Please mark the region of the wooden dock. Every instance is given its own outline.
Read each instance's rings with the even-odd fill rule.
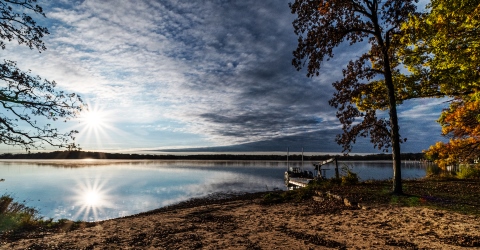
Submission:
[[[290,178],[288,181],[289,186],[302,187],[306,187],[310,181],[314,180],[313,179],[305,178]]]

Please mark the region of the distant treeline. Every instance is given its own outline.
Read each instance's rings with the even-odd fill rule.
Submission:
[[[0,155],[0,159],[113,159],[156,160],[271,160],[282,161],[286,160],[286,155],[270,155],[226,154],[213,154],[209,155],[205,154],[199,155],[162,155],[140,154],[102,153],[104,152],[66,151],[55,151],[53,152],[45,152],[18,154],[5,153]],[[352,155],[348,156],[340,155],[326,155],[304,156],[303,159],[306,161],[323,161],[335,157],[339,160],[391,160],[392,155],[386,154],[374,154],[370,155]],[[407,153],[402,155],[402,160],[424,160],[424,153]],[[302,157],[301,155],[294,154],[289,156],[289,160],[294,161],[300,161]]]

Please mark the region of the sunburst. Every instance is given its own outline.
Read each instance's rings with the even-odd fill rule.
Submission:
[[[89,129],[97,130],[101,129],[106,126],[106,120],[105,113],[99,110],[90,110],[82,114],[81,118],[80,118],[82,123]]]
[[[95,221],[101,218],[106,218],[105,209],[112,208],[114,207],[112,201],[113,197],[109,194],[112,188],[108,188],[107,185],[108,180],[97,177],[98,178],[92,179],[86,179],[77,183],[75,190],[73,190],[74,195],[72,198],[74,202],[74,206],[78,209],[73,217],[76,219],[81,219],[85,221]]]
[[[88,104],[88,109],[84,111],[80,114],[78,118],[79,123],[73,127],[80,132],[78,136],[79,140],[86,143],[88,148],[94,149],[95,148],[102,148],[106,142],[110,142],[111,140],[110,133],[116,130],[112,126],[109,112],[103,110],[97,106]]]

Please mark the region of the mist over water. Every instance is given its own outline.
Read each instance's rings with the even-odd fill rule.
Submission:
[[[265,191],[277,189],[285,190],[283,175],[287,167],[287,162],[267,161],[196,161],[174,160],[153,161],[89,160],[42,160],[20,161],[0,161],[0,175],[5,181],[0,183],[0,193],[13,196],[16,201],[24,202],[28,206],[35,207],[45,218],[93,221],[102,220],[130,215],[162,207],[197,197],[201,197],[216,193],[239,193]],[[358,173],[361,180],[391,178],[393,172],[391,162],[339,162],[339,169],[347,165],[354,172]],[[404,164],[402,178],[420,178],[425,176],[425,167],[418,164]],[[326,173],[329,178],[334,175],[334,164],[330,164]],[[312,169],[312,162],[303,163],[304,169]],[[290,166],[302,166],[301,162],[289,162]]]

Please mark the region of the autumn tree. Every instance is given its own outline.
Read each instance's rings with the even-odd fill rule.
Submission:
[[[427,6],[427,12],[415,15],[403,24],[404,35],[401,40],[405,46],[399,51],[402,61],[413,75],[417,83],[417,89],[419,97],[465,96],[480,91],[480,85],[480,0],[432,0]]]
[[[27,150],[34,148],[42,148],[48,145],[61,147],[76,148],[75,144],[71,142],[74,138],[76,131],[72,131],[65,133],[60,132],[49,124],[41,125],[34,118],[43,117],[55,121],[60,119],[65,121],[76,116],[78,112],[82,110],[83,103],[79,96],[55,90],[56,82],[42,79],[38,76],[33,75],[31,71],[24,71],[18,68],[15,62],[4,59],[0,66],[0,143],[15,146],[19,146]],[[14,42],[42,52],[47,48],[42,40],[45,35],[49,34],[46,27],[39,26],[30,14],[46,17],[41,6],[36,5],[36,0],[1,0],[0,5],[0,46],[3,51]]]
[[[343,126],[343,134],[337,136],[336,141],[343,146],[345,152],[349,152],[358,137],[369,137],[375,148],[385,150],[392,149],[393,167],[394,171],[393,182],[393,193],[402,194],[401,178],[400,137],[396,105],[405,98],[405,81],[399,70],[399,62],[396,52],[399,46],[398,38],[402,34],[401,26],[416,9],[415,0],[296,0],[290,7],[293,14],[298,14],[293,23],[295,32],[298,36],[298,45],[294,53],[293,64],[298,70],[307,65],[307,76],[318,76],[323,62],[334,56],[334,49],[344,43],[366,43],[370,45],[369,50],[357,58],[353,58],[343,71],[343,79],[332,84],[337,90],[329,104],[338,109],[337,115]],[[377,110],[388,110],[388,120],[378,115]]]
[[[460,163],[471,162],[480,156],[480,41],[480,0],[432,0],[428,6],[426,12],[415,16],[403,25],[404,35],[402,42],[405,46],[399,53],[404,63],[412,74],[412,79],[416,80],[417,92],[420,97],[453,97],[449,107],[442,112],[439,122],[442,127],[442,134],[449,139],[448,143],[439,142],[429,148],[425,155],[434,160],[442,167]]]
[[[480,158],[480,94],[478,93],[462,97],[458,97],[452,100],[449,108],[443,111],[439,121],[442,127],[442,134],[450,139],[448,143],[438,142],[430,147],[426,154],[427,158],[434,160],[441,168],[446,169],[447,166],[463,163],[470,163]]]

